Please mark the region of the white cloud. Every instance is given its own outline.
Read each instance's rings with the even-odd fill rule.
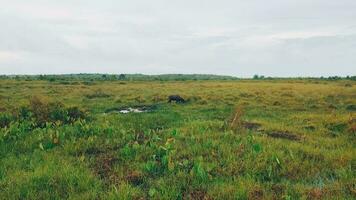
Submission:
[[[273,76],[326,75],[339,75],[356,74],[355,59],[356,48],[354,40],[356,33],[356,1],[352,0],[329,1],[319,0],[300,0],[296,1],[274,0],[264,2],[257,0],[224,0],[220,1],[204,0],[190,1],[186,0],[176,1],[155,0],[149,1],[108,0],[104,1],[84,0],[64,0],[60,1],[36,0],[14,0],[10,1],[0,0],[0,26],[0,73],[68,73],[87,72],[122,73],[213,73],[243,76],[250,76],[256,73]]]

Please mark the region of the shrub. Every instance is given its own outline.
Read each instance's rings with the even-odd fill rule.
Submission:
[[[17,111],[17,118],[21,120],[30,119],[32,115],[31,111],[28,107],[24,106],[20,107]]]
[[[31,112],[37,126],[42,127],[43,127],[48,123],[53,123],[58,122],[66,124],[67,123],[72,123],[77,120],[82,119],[86,119],[87,117],[85,112],[81,110],[77,107],[72,107],[66,108],[63,103],[58,102],[54,102],[48,103],[45,101],[37,97],[33,97],[30,101],[29,110]],[[19,115],[27,115],[28,109],[27,111],[24,107]]]
[[[82,110],[77,107],[71,107],[67,108],[67,113],[69,120],[70,124],[71,123],[77,120],[81,119],[85,119],[87,118],[87,114],[86,112]]]
[[[346,110],[351,111],[356,111],[356,105],[351,104],[351,105],[346,106]]]
[[[56,102],[48,104],[48,108],[49,114],[48,112],[48,117],[47,121],[50,122],[55,122],[59,121],[62,122],[66,122],[68,118],[68,116],[67,111],[62,103],[58,102]]]
[[[262,75],[260,76],[256,74],[253,76],[253,79],[263,79],[266,78]]]
[[[30,99],[30,101],[29,108],[33,114],[34,119],[35,117],[36,123],[36,124],[40,126],[44,126],[49,120],[49,108],[48,103],[36,96],[35,96]]]

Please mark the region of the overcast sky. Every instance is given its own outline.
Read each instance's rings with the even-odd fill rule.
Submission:
[[[356,0],[148,0],[13,0],[0,0],[0,74],[38,74],[71,73],[140,73],[151,74],[174,73],[194,73],[231,75],[246,77],[258,74],[269,76],[309,76],[356,75]]]

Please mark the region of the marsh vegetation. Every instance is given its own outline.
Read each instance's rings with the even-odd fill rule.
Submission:
[[[352,199],[356,198],[356,155],[356,85],[354,80],[310,80],[304,79],[260,80],[132,81],[122,80],[42,80],[6,79],[0,80],[0,199]],[[178,94],[188,101],[184,103],[167,103],[168,95]],[[145,109],[149,112],[120,113],[124,108]]]

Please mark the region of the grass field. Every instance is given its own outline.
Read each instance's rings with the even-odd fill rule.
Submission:
[[[286,80],[181,81],[52,81],[0,80],[0,199],[287,199],[356,199],[356,82],[348,80],[333,81],[285,79]],[[149,112],[123,114],[113,111],[126,107],[143,106],[150,108]],[[167,96],[177,94],[188,100],[185,104],[167,103]]]

